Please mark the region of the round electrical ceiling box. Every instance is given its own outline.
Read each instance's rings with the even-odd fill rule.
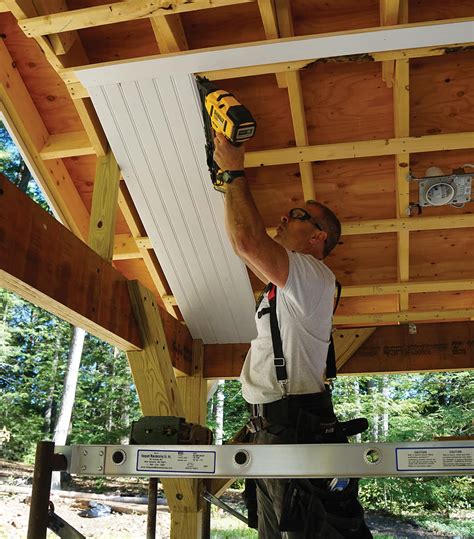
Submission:
[[[451,202],[455,195],[455,190],[451,184],[445,183],[436,183],[427,189],[426,194],[426,198],[428,202],[432,205],[437,206],[441,206],[447,204]]]

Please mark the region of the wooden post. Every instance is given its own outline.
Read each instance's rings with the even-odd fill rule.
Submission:
[[[143,344],[143,350],[139,352],[131,352],[127,354],[133,377],[139,398],[143,415],[152,415],[186,417],[172,365],[171,358],[164,330],[157,303],[152,293],[136,281],[129,281],[130,294],[136,320],[141,332]],[[199,487],[197,479],[162,479],[163,486],[171,513],[171,539],[180,539],[184,538],[199,539],[201,532],[201,516],[199,498]]]
[[[204,348],[201,340],[194,340],[193,345],[192,374],[189,376],[178,377],[177,382],[186,420],[192,423],[206,425],[207,419],[207,382],[203,377],[203,368]],[[171,539],[180,539],[184,537],[195,538],[201,538],[202,534],[202,521],[203,517],[202,506],[202,496],[203,482],[199,480],[192,480],[196,498],[195,501],[195,511],[190,511],[187,507],[185,511],[180,511],[179,508],[172,512],[171,525]]]

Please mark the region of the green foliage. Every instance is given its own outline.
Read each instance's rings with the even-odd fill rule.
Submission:
[[[2,331],[5,338],[0,347],[0,431],[4,426],[10,433],[10,440],[0,447],[0,457],[31,462],[37,440],[51,439],[61,399],[71,333],[71,325],[5,291],[0,289],[0,314],[3,320]],[[139,416],[139,407],[125,355],[91,336],[87,336],[84,347],[74,408],[69,443],[120,443],[128,434],[130,422]]]

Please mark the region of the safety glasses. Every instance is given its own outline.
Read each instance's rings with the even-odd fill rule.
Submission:
[[[318,223],[313,221],[313,216],[306,211],[305,209],[301,208],[294,208],[290,210],[289,210],[288,214],[291,219],[295,219],[303,221],[310,221],[310,223],[321,231],[323,231],[323,229]]]

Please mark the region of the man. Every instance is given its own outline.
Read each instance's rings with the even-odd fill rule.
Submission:
[[[270,444],[328,441],[320,436],[320,423],[334,425],[335,421],[330,395],[325,386],[325,371],[331,330],[335,288],[335,276],[322,261],[338,243],[341,229],[340,222],[330,209],[314,201],[309,201],[282,216],[274,240],[269,237],[251,194],[244,172],[244,147],[233,147],[223,135],[216,135],[214,159],[222,171],[228,171],[226,178],[225,211],[227,232],[235,251],[251,270],[265,283],[272,283],[277,287],[266,293],[257,310],[257,338],[253,340],[241,374],[243,396],[253,409],[254,443]],[[331,534],[325,523],[315,524],[324,527],[316,533],[310,530],[307,523],[313,516],[302,515],[305,522],[295,531],[281,533],[280,528],[286,518],[283,511],[290,480],[276,479],[258,479],[257,484],[258,516],[259,537],[265,539],[316,537],[344,537]],[[282,346],[281,355],[274,349],[276,339],[271,330],[269,297],[276,293],[276,314]],[[368,534],[345,535],[355,537],[372,537]],[[278,364],[274,358],[283,355]]]

